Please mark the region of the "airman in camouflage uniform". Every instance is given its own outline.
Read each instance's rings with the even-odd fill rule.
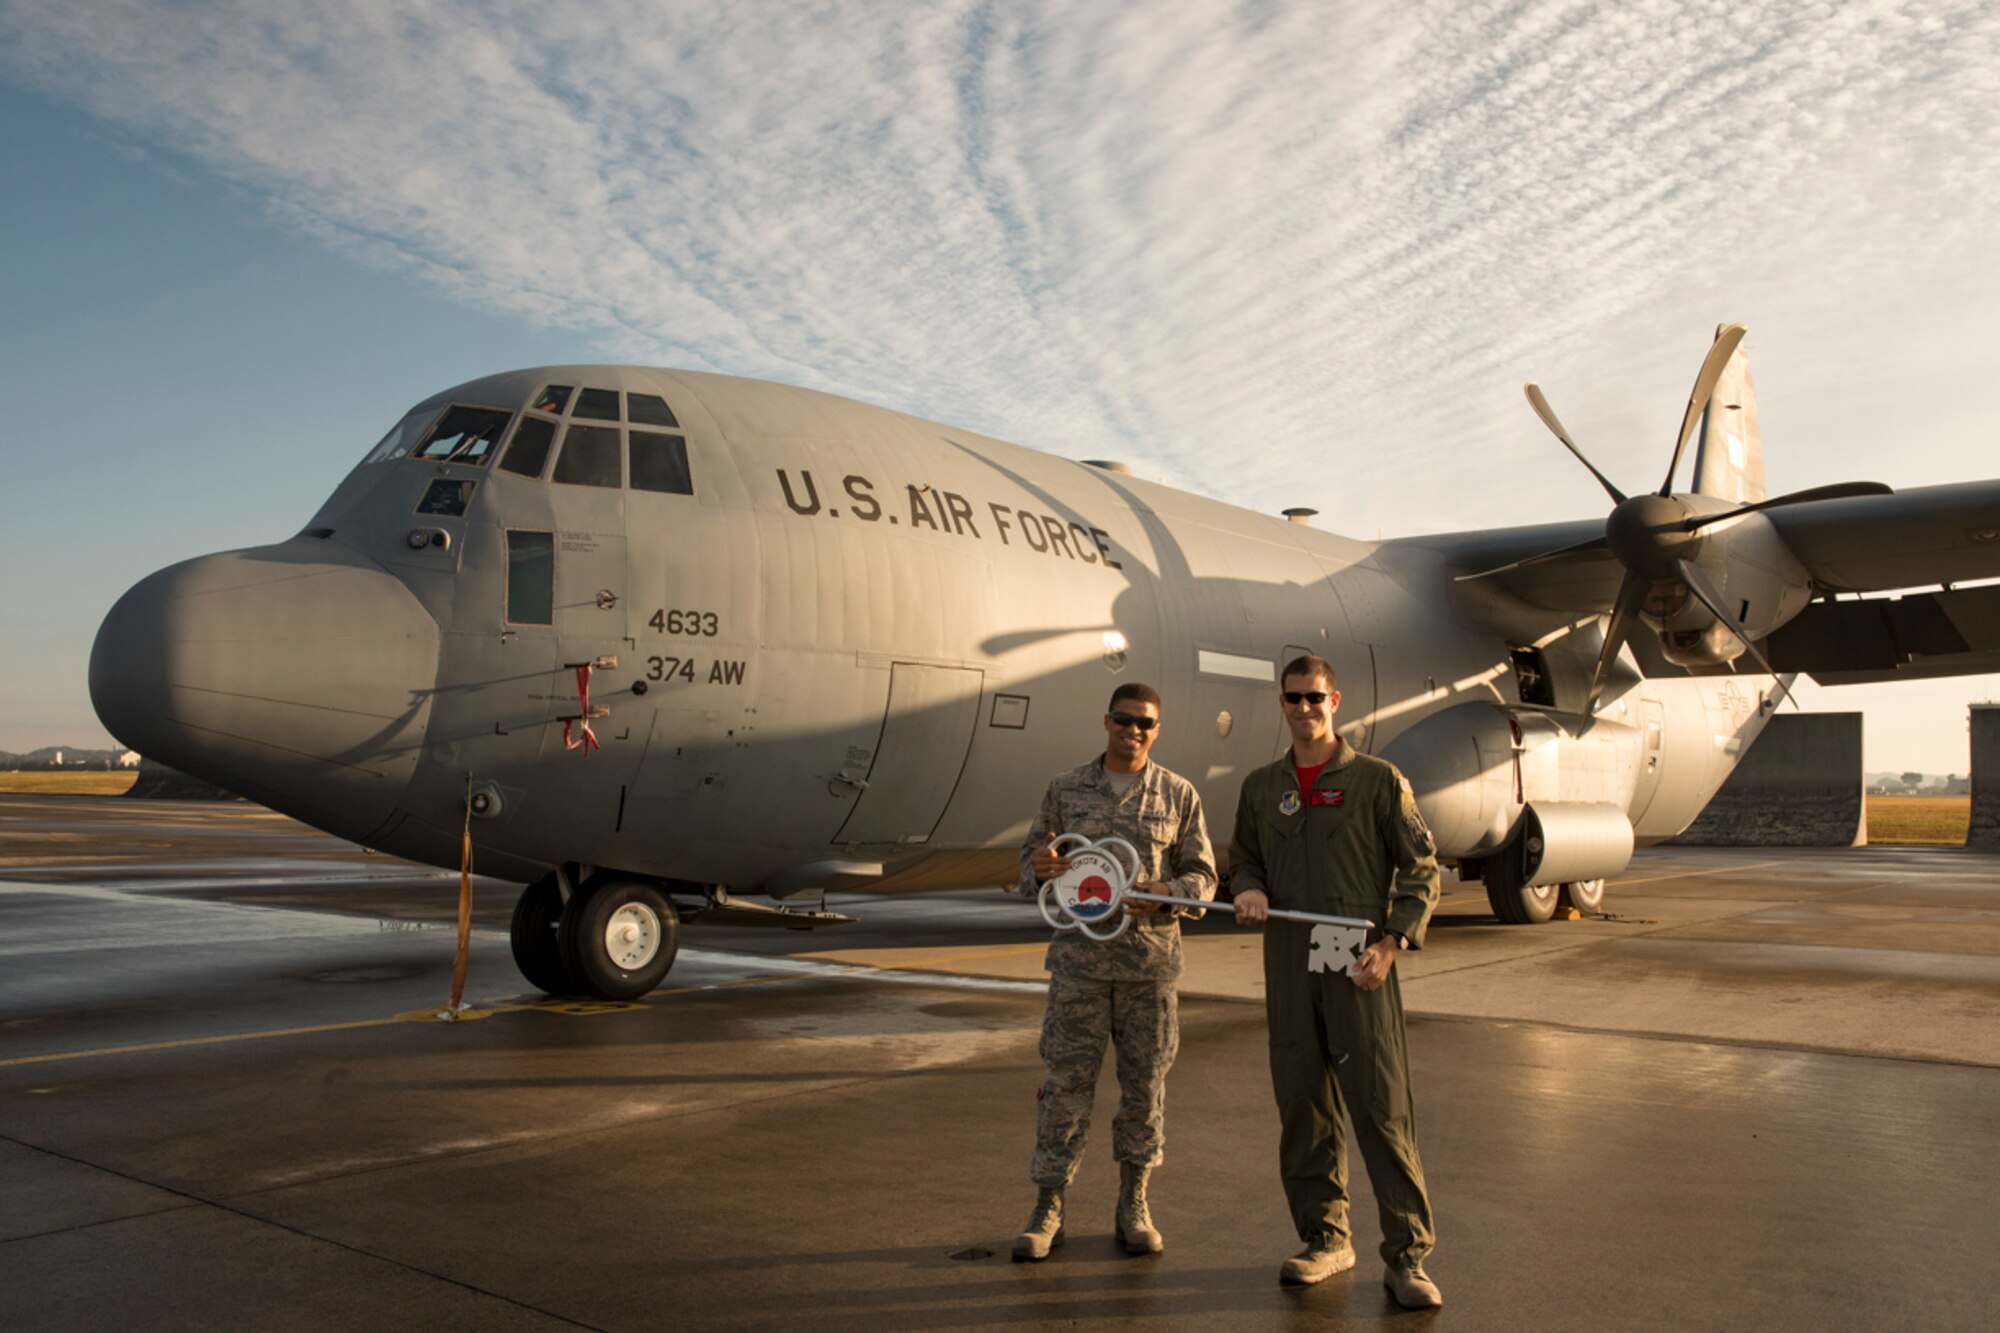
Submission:
[[[1045,959],[1051,983],[1039,1047],[1047,1072],[1038,1096],[1037,1134],[1030,1175],[1040,1191],[1035,1213],[1014,1247],[1015,1260],[1041,1260],[1062,1240],[1062,1196],[1080,1161],[1107,1040],[1115,1046],[1120,1102],[1113,1123],[1113,1151],[1122,1168],[1117,1233],[1128,1254],[1159,1253],[1164,1244],[1151,1221],[1146,1196],[1147,1175],[1164,1157],[1164,1081],[1178,1051],[1177,980],[1183,966],[1178,910],[1154,903],[1126,902],[1134,921],[1115,941],[1096,941],[1070,930],[1056,933]],[[1068,867],[1068,860],[1047,850],[1059,834],[1124,838],[1141,856],[1138,890],[1202,901],[1213,897],[1217,874],[1199,798],[1191,784],[1146,758],[1158,734],[1159,696],[1147,686],[1128,683],[1114,692],[1106,718],[1106,754],[1051,781],[1021,854],[1020,890],[1029,895]]]
[[[1290,753],[1245,777],[1231,845],[1232,886],[1240,923],[1265,922],[1263,951],[1272,1079],[1281,1119],[1280,1165],[1287,1198],[1304,1251],[1281,1266],[1280,1281],[1303,1286],[1352,1267],[1343,1114],[1350,1118],[1378,1203],[1386,1284],[1399,1304],[1412,1308],[1440,1306],[1443,1297],[1421,1266],[1434,1241],[1432,1214],[1418,1152],[1400,990],[1392,968],[1401,951],[1420,947],[1440,891],[1434,845],[1407,782],[1391,764],[1355,751],[1331,730],[1339,698],[1330,664],[1307,656],[1285,666],[1280,703],[1294,742]],[[1270,907],[1373,920],[1380,928],[1352,968],[1309,971],[1313,925],[1267,918]]]

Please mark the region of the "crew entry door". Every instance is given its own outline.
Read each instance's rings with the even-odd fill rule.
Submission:
[[[893,666],[884,723],[865,780],[866,786],[834,840],[838,844],[922,844],[928,841],[950,802],[967,760],[977,720],[984,673],[973,669],[896,662]]]

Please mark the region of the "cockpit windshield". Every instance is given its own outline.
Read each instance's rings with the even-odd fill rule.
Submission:
[[[487,463],[512,418],[512,410],[455,404],[440,410],[435,404],[410,411],[378,444],[363,462],[370,464],[408,457],[440,462],[448,461],[477,466]]]
[[[436,418],[440,410],[435,406],[424,406],[412,410],[394,427],[383,438],[364,460],[364,464],[372,464],[404,457]]]
[[[522,410],[437,401],[411,411],[370,451],[365,464],[401,459],[482,467],[492,463],[497,471],[568,485],[689,495],[694,493],[686,440],[676,414],[661,395],[574,384],[544,384]],[[469,481],[463,488],[433,487],[420,503],[419,512],[449,516],[462,513],[473,491]]]
[[[472,465],[485,465],[512,418],[512,412],[502,409],[452,405],[411,456],[432,461],[449,461]]]

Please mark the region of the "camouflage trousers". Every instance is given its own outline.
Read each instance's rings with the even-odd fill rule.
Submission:
[[[1113,1123],[1113,1150],[1116,1160],[1154,1167],[1163,1160],[1165,1079],[1178,1051],[1177,989],[1174,981],[1112,981],[1056,976],[1052,976],[1039,1047],[1047,1074],[1038,1095],[1037,1133],[1030,1174],[1036,1186],[1059,1187],[1070,1184],[1082,1155],[1107,1039],[1115,1046],[1120,1099]]]

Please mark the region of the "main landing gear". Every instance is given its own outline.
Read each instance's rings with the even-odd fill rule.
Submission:
[[[1484,862],[1482,878],[1488,900],[1496,918],[1503,924],[1542,924],[1552,919],[1559,905],[1566,903],[1583,913],[1596,913],[1602,910],[1606,883],[1604,879],[1548,885],[1527,885],[1522,882],[1526,877],[1519,855],[1504,849]]]
[[[644,880],[607,871],[583,879],[563,902],[562,884],[554,873],[526,887],[516,905],[510,933],[515,960],[524,977],[537,988],[553,994],[583,994],[609,1000],[635,1000],[657,987],[671,967],[678,950],[680,915],[659,887]]]

